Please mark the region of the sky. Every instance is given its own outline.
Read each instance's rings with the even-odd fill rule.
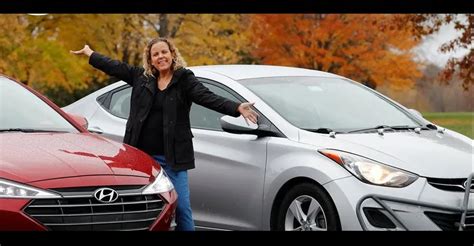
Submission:
[[[442,53],[439,49],[442,44],[459,36],[460,36],[460,32],[454,29],[454,24],[452,23],[449,25],[445,25],[441,27],[439,31],[428,36],[424,37],[424,41],[414,50],[417,55],[418,59],[432,63],[436,64],[440,67],[444,67],[449,58],[454,57],[458,58],[463,56],[469,52],[469,49],[458,49],[452,52],[448,53]],[[474,49],[474,45],[470,47]]]

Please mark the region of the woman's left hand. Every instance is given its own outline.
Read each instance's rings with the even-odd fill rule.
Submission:
[[[246,120],[250,120],[252,123],[257,124],[257,120],[258,114],[250,107],[254,105],[254,101],[253,103],[244,102],[246,103],[241,103],[238,108],[238,110],[242,116],[243,116],[247,123],[248,125],[248,121]]]

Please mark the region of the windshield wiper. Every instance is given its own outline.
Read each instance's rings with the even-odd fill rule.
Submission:
[[[365,132],[377,130],[381,129],[386,130],[395,130],[393,131],[400,130],[414,130],[418,128],[420,128],[420,130],[426,130],[430,129],[429,127],[425,126],[413,126],[403,125],[395,126],[381,125],[377,125],[379,126],[369,128],[359,129],[351,131],[348,132],[348,133]]]
[[[430,124],[427,124],[423,127],[425,127],[432,130],[437,130],[438,128],[436,125],[432,124],[428,123]]]
[[[344,133],[342,132],[335,131],[329,128],[319,128],[315,129],[307,128],[303,128],[301,129],[306,130],[312,132],[319,133],[328,134],[332,132],[337,133]]]
[[[354,130],[347,132],[350,133],[363,132],[372,131],[380,129],[391,129],[391,127],[387,125],[379,125],[374,127],[368,128],[366,128]]]
[[[44,132],[67,132],[65,131],[46,130],[38,129],[20,128],[10,128],[6,129],[0,129],[0,132],[20,132],[27,133]]]

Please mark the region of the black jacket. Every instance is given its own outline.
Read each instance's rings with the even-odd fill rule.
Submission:
[[[163,109],[163,119],[164,149],[166,161],[175,171],[191,169],[195,167],[194,158],[194,152],[192,140],[193,136],[191,130],[189,115],[192,102],[193,102],[224,114],[236,117],[241,116],[237,110],[239,103],[224,98],[215,94],[197,80],[192,71],[185,68],[181,68],[175,71],[168,87],[165,91],[165,95]],[[126,82],[133,87],[132,91],[130,113],[126,126],[126,130],[123,142],[133,146],[137,146],[142,126],[147,117],[152,105],[154,94],[151,88],[152,83],[157,83],[157,79],[152,76],[144,76],[144,68],[132,66],[125,63],[111,59],[96,52],[89,57],[89,63],[96,68],[108,74]]]

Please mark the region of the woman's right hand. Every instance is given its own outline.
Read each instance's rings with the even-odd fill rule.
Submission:
[[[83,55],[91,56],[91,55],[94,51],[86,44],[83,49],[75,51],[71,50],[70,49],[70,53],[78,55],[85,54]]]

